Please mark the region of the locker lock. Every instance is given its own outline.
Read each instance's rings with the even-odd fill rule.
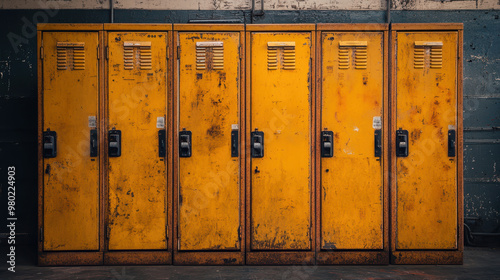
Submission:
[[[260,131],[259,132],[257,127],[255,131],[251,132],[251,156],[254,158],[260,158],[264,157],[264,132]]]
[[[321,132],[321,156],[324,157],[333,157],[333,149],[334,143],[333,141],[334,135],[332,131],[326,131],[326,130]]]
[[[192,143],[192,135],[191,131],[187,131],[184,127],[183,130],[179,132],[179,157],[191,157],[192,151],[191,153]]]
[[[121,155],[121,132],[122,131],[113,129],[108,132],[108,153],[109,157],[120,157]]]
[[[55,158],[57,154],[57,133],[54,131],[50,131],[50,129],[47,129],[47,131],[43,132],[43,154],[44,158]]]
[[[408,155],[408,132],[409,131],[400,129],[396,131],[396,156],[399,157],[407,157]]]

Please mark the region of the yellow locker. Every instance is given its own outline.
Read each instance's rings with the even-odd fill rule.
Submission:
[[[388,263],[388,251],[384,245],[385,230],[384,223],[385,202],[384,197],[384,130],[385,126],[384,101],[386,89],[385,78],[386,72],[384,31],[386,25],[353,25],[349,26],[324,24],[318,26],[318,30],[324,30],[318,36],[321,43],[320,69],[321,73],[320,85],[321,93],[321,120],[318,135],[320,139],[320,189],[318,194],[320,207],[320,214],[318,218],[320,240],[318,258],[319,263]],[[360,30],[372,29],[372,31],[355,31]]]
[[[461,25],[454,28],[445,27],[441,30],[412,30],[410,25],[403,31],[394,31],[394,52],[395,58],[394,81],[395,87],[393,109],[394,125],[393,130],[394,152],[393,150],[395,172],[393,204],[395,208],[393,225],[395,232],[393,244],[393,263],[454,263],[461,262],[461,250],[463,242],[458,239],[459,231],[462,223],[461,170],[462,166],[461,147],[461,126],[462,122],[458,108],[461,108],[461,66],[460,61],[461,43]],[[448,250],[448,257],[443,257],[443,250]]]
[[[313,220],[314,216],[312,158],[313,151],[312,138],[313,122],[312,109],[313,105],[314,49],[314,25],[280,26],[282,27],[253,25],[247,28],[249,78],[246,82],[249,86],[249,141],[248,152],[251,156],[250,168],[247,172],[250,183],[248,194],[250,203],[249,216],[249,248],[253,253],[247,253],[247,263],[292,263],[312,260]],[[300,251],[302,255],[296,253]]]
[[[99,101],[101,74],[99,57],[100,35],[98,31],[103,25],[86,25],[83,32],[79,32],[66,25],[40,25],[39,30],[39,83],[40,87],[39,110],[39,127],[40,147],[39,151],[40,187],[40,225],[39,264],[44,265],[85,264],[97,264],[103,261],[100,243],[100,179],[99,132],[100,126]],[[71,250],[76,258],[70,259],[64,254]]]
[[[174,30],[181,30],[175,33],[177,49],[177,107],[176,120],[177,138],[176,151],[177,169],[175,215],[178,220],[176,231],[177,244],[175,264],[225,264],[224,259],[229,259],[231,264],[243,263],[244,256],[241,251],[240,235],[242,230],[240,168],[240,150],[239,145],[240,131],[241,49],[242,25],[232,25],[207,31],[205,27],[197,25],[178,25]],[[230,251],[240,251],[240,253],[230,253]]]
[[[151,26],[142,26],[142,31],[127,31],[138,28],[132,25],[118,26],[104,26],[110,30],[107,34],[108,104],[107,142],[108,168],[108,204],[106,233],[108,251],[153,250],[167,250],[168,203],[167,180],[167,130],[169,129],[167,121],[167,81],[169,36],[167,31],[150,31]],[[144,255],[134,255],[140,259],[127,258],[117,255],[109,254],[109,263],[165,263],[164,255],[151,261]]]

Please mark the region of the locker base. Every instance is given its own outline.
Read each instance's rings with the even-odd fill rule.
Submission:
[[[320,251],[317,255],[317,264],[322,265],[359,265],[357,264],[366,265],[389,265],[389,251]]]
[[[173,260],[174,265],[244,265],[244,252],[175,252]]]
[[[391,264],[418,264],[441,265],[454,264],[459,265],[463,264],[463,251],[395,251],[391,253]]]
[[[103,265],[103,252],[39,252],[38,259],[38,266],[72,266],[93,265]]]
[[[246,264],[251,265],[291,265],[314,264],[315,262],[315,252],[287,252],[279,251],[277,252],[247,252],[246,257]]]
[[[115,252],[104,252],[104,265],[153,265],[168,264],[172,264],[172,256],[171,252],[165,251],[119,251]]]

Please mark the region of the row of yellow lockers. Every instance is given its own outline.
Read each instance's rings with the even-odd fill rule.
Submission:
[[[244,25],[134,24],[46,24],[38,27],[39,61],[39,264],[44,265],[85,264],[317,264],[462,263],[462,102],[461,80],[462,24],[360,24]]]

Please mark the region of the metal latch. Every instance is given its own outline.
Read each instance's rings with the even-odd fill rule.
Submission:
[[[374,141],[374,156],[377,157],[381,157],[382,153],[382,137],[381,139],[382,133],[380,129],[376,129],[378,130],[375,130]]]
[[[113,129],[109,131],[108,136],[108,153],[109,157],[120,157],[121,155],[121,132],[122,131]]]
[[[251,132],[251,156],[254,158],[262,158],[264,155],[264,132],[260,131],[259,132],[257,127],[255,131]]]
[[[91,130],[90,131],[90,157],[97,157],[98,155],[98,136],[97,129],[93,129]]]
[[[57,133],[54,131],[50,131],[50,129],[47,129],[47,131],[43,132],[43,154],[44,158],[55,158],[57,154]]]
[[[396,131],[396,156],[399,157],[407,157],[408,155],[408,132],[409,131],[400,129]]]
[[[158,131],[158,149],[159,157],[165,157],[166,155],[166,133],[165,129],[162,129]]]
[[[179,132],[179,157],[191,157],[192,153],[192,135],[191,131],[187,131],[184,127],[183,130]]]
[[[333,132],[326,130],[321,132],[321,156],[324,157],[333,157],[333,152],[334,144],[333,140],[334,136]]]
[[[454,129],[450,129],[448,132],[448,157],[455,157],[456,155],[456,132]]]

